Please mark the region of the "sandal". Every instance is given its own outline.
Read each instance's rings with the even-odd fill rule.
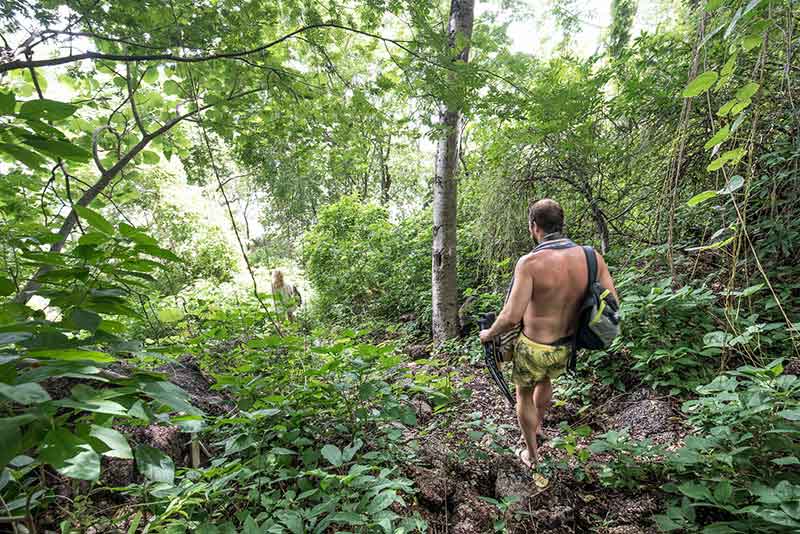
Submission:
[[[531,470],[531,476],[535,485],[540,491],[546,489],[549,484],[549,480],[545,476],[538,472],[537,467],[533,466],[527,453],[527,448],[524,447],[517,450],[515,454],[525,467]]]

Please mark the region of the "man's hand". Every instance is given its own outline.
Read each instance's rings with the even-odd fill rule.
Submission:
[[[493,337],[490,333],[490,329],[485,329],[480,331],[479,336],[480,340],[482,344],[486,344],[490,342],[494,336]]]

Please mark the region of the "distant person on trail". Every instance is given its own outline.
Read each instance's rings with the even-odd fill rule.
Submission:
[[[559,204],[552,199],[541,199],[529,207],[529,228],[531,235],[539,246],[532,252],[520,258],[515,267],[513,283],[506,304],[491,327],[480,332],[480,341],[485,344],[522,323],[522,331],[514,344],[512,380],[516,386],[516,405],[517,415],[526,447],[519,449],[516,454],[527,467],[535,468],[539,461],[537,435],[542,435],[541,425],[552,398],[551,380],[565,373],[572,349],[572,338],[575,332],[579,309],[587,290],[588,271],[587,260],[583,248],[576,246],[563,235],[564,213]],[[601,255],[597,253],[597,281],[618,298],[607,266]]]
[[[300,293],[296,287],[289,283],[285,282],[283,272],[277,269],[272,272],[272,295],[276,311],[282,318],[285,315],[289,321],[293,321],[295,312],[298,306],[302,305],[302,299]]]

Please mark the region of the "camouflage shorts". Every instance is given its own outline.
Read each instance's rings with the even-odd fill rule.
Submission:
[[[566,370],[570,353],[570,347],[563,345],[555,346],[540,344],[529,339],[521,333],[514,346],[512,380],[517,386],[526,387],[532,387],[537,383],[547,378],[553,379],[563,374]]]

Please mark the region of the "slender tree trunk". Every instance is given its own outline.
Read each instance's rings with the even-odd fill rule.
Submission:
[[[438,141],[433,188],[433,235],[432,258],[432,328],[434,341],[438,343],[458,335],[458,324],[456,231],[457,215],[457,186],[456,175],[459,146],[459,129],[462,106],[459,99],[453,99],[447,104],[442,104],[440,115],[443,136]],[[469,43],[471,39],[474,14],[474,0],[451,0],[449,27],[449,45],[453,59],[467,63],[469,56]],[[463,89],[458,86],[457,74],[450,74],[449,79],[455,91],[463,95]],[[464,48],[458,48],[462,43]]]
[[[384,149],[382,139],[378,147],[381,170],[381,204],[385,206],[389,204],[390,197],[389,193],[392,181],[391,175],[389,171],[388,162],[390,156],[391,144],[391,135],[389,135],[386,141],[386,149],[384,154]]]

